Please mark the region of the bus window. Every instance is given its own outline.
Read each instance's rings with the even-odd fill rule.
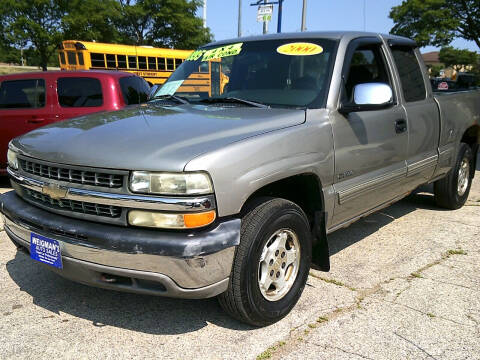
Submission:
[[[138,63],[139,69],[147,69],[147,65],[146,58],[145,56],[139,56],[138,59]]]
[[[156,64],[156,58],[154,57],[148,57],[148,66],[149,70],[155,70],[157,69]]]
[[[201,65],[199,67],[199,72],[202,73],[208,73],[209,71],[209,63],[207,62],[203,62],[205,63],[201,63]]]
[[[60,63],[64,65],[66,64],[65,61],[65,53],[62,51],[59,52],[60,58]]]
[[[101,68],[105,68],[105,63],[104,54],[96,53],[91,53],[91,61],[92,67]]]
[[[125,69],[127,68],[127,64],[126,55],[117,55],[118,68]]]
[[[182,64],[183,60],[181,59],[176,58],[175,61],[175,68],[177,68]]]
[[[75,52],[71,51],[67,51],[67,58],[69,65],[77,65],[76,56]]]
[[[110,68],[116,68],[116,64],[115,55],[111,54],[106,54],[107,67]]]
[[[80,66],[81,64],[83,67],[84,63],[83,54],[80,52],[77,53],[78,58],[78,62]]]
[[[167,58],[167,71],[173,71],[174,69],[174,59],[172,58]]]
[[[136,57],[137,56],[128,56],[128,67],[131,69],[135,69],[137,68]]]
[[[166,65],[165,58],[157,58],[158,62],[158,70],[162,70],[164,71],[166,67]]]

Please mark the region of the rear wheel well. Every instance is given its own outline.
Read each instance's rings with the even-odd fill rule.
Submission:
[[[462,137],[461,142],[469,145],[472,151],[473,155],[473,163],[471,167],[471,173],[472,179],[475,175],[475,171],[477,162],[478,151],[480,142],[480,126],[474,125],[467,129],[464,133]]]
[[[472,149],[473,150],[475,150],[475,145],[476,147],[479,143],[480,137],[480,126],[476,125],[472,126],[466,130],[462,137],[461,142],[468,144]]]
[[[313,174],[307,173],[286,178],[269,184],[255,191],[246,201],[242,209],[242,214],[249,210],[252,204],[254,204],[256,199],[264,197],[271,197],[282,198],[291,201],[300,206],[307,216],[311,226],[313,226],[316,212],[323,212],[324,206],[321,183],[317,176]]]

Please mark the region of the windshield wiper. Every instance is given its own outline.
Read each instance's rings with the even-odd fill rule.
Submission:
[[[236,103],[245,104],[253,107],[264,108],[270,108],[270,106],[262,103],[256,102],[234,97],[216,97],[212,98],[208,98],[200,100],[200,102],[209,103],[213,104],[214,103]]]
[[[186,99],[182,97],[176,95],[164,94],[165,95],[160,95],[152,97],[150,100],[157,100],[172,99],[180,103],[185,104],[190,104],[190,102]]]

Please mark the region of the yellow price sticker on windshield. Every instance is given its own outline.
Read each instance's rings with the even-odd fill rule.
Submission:
[[[277,52],[284,55],[297,56],[306,56],[315,55],[319,54],[323,52],[323,48],[318,45],[313,43],[299,42],[291,43],[282,45],[277,48]]]
[[[220,47],[212,49],[206,51],[203,55],[202,61],[206,61],[214,59],[219,59],[225,57],[238,55],[241,51],[242,49],[243,43],[235,43],[237,44],[233,44]]]
[[[205,52],[205,50],[196,50],[198,51],[194,51],[189,57],[187,57],[185,61],[195,61],[202,56]]]

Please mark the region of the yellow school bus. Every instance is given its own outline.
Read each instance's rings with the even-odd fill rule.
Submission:
[[[130,72],[142,77],[151,85],[164,83],[173,72],[193,51],[189,50],[178,50],[152,47],[148,46],[137,46],[91,42],[72,40],[65,40],[60,44],[58,52],[60,67],[63,70],[114,70]],[[186,92],[207,92],[211,97],[212,91],[211,80],[212,66],[206,62],[205,66],[200,66],[197,73],[189,81],[184,83],[182,87]]]

